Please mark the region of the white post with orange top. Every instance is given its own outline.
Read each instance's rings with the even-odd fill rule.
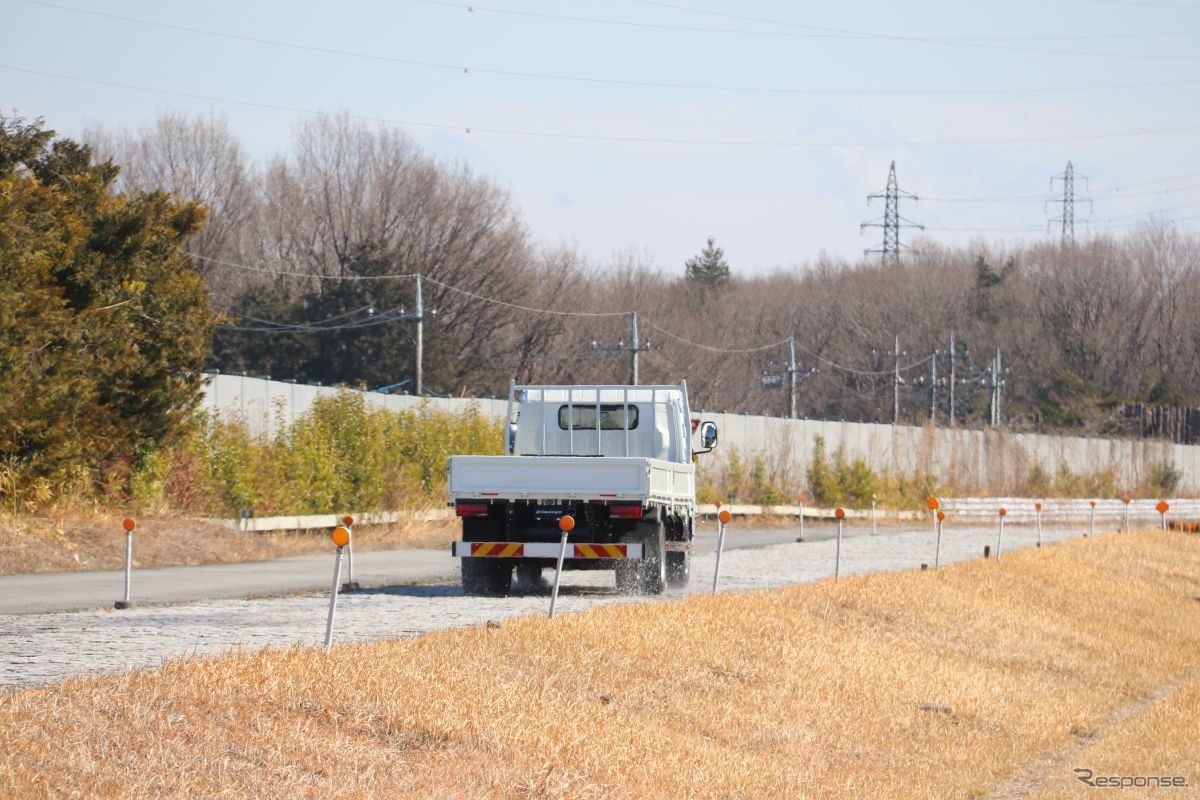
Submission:
[[[1090,507],[1089,530],[1089,536],[1094,536],[1095,530],[1095,517],[1097,504],[1095,500],[1090,500]]]
[[[114,603],[114,609],[131,609],[136,607],[136,603],[132,601],[131,596],[132,547],[135,524],[134,519],[126,518],[123,522],[123,527],[126,533],[126,545],[124,579],[124,591],[123,600]]]
[[[1000,506],[999,511],[999,520],[996,556],[997,561],[1001,559],[1002,542],[1005,518],[1007,513],[1006,509]]]
[[[353,539],[353,534],[352,527],[354,523],[354,518],[350,515],[346,515],[342,517],[342,523],[347,532],[348,538],[346,547],[348,576],[346,583],[342,585],[342,590],[356,590],[361,588],[354,578]]]
[[[1130,520],[1129,515],[1130,511],[1131,497],[1127,495],[1123,498],[1124,506],[1124,513],[1123,526],[1125,534],[1130,532]]]
[[[835,580],[840,579],[840,558],[845,512],[843,508],[839,507],[835,511],[835,515],[838,527],[835,561]]]
[[[556,567],[555,578],[552,590],[549,612],[549,618],[553,618],[559,591],[560,581],[567,543],[568,535],[575,525],[574,517],[565,515],[558,520],[561,533],[561,544]]]
[[[334,622],[335,618],[343,552],[350,539],[350,534],[347,528],[339,526],[332,533],[331,538],[336,547],[336,553],[326,631],[324,642],[324,647],[326,654],[330,651],[332,644]]]
[[[930,496],[927,500],[926,504],[931,513],[934,534],[937,535],[938,525],[937,514],[940,504],[939,500],[934,496]]]
[[[1034,502],[1035,512],[1037,536],[1037,547],[1041,549],[1043,542],[1043,533],[1041,517],[1042,506],[1042,502]],[[1093,504],[1093,515],[1094,513],[1094,502]]]
[[[712,591],[715,595],[717,591],[721,558],[723,550],[723,545],[727,523],[731,520],[731,515],[728,509],[720,509],[718,516],[719,524],[717,549]]]
[[[938,569],[940,564],[940,549],[942,533],[943,522],[946,516],[943,511],[939,510],[936,513],[937,523],[936,546],[935,553],[934,570]]]
[[[1169,504],[1164,500],[1160,500],[1156,505],[1156,509],[1160,514],[1160,526],[1163,531],[1167,530],[1166,516],[1169,509]]]

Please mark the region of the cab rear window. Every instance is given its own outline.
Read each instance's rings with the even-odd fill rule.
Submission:
[[[603,404],[599,406],[601,430],[634,430],[638,427],[639,413],[637,405],[611,404]],[[595,429],[597,425],[596,413],[597,409],[595,405],[561,405],[558,412],[558,423],[561,430],[580,429]]]

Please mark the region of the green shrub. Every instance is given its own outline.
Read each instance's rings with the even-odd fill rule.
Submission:
[[[249,508],[258,516],[391,509],[443,501],[448,457],[455,454],[499,454],[501,450],[500,423],[471,410],[456,415],[424,407],[400,412],[368,407],[362,394],[346,392],[316,401],[309,413],[283,426],[273,440],[251,437],[243,424],[217,422],[206,416],[197,417],[192,434],[172,457],[172,469],[189,477],[166,480],[168,500],[181,510],[230,515]]]
[[[1148,477],[1148,481],[1151,491],[1156,494],[1162,496],[1174,494],[1177,490],[1182,479],[1182,472],[1170,461],[1163,461],[1153,467]]]

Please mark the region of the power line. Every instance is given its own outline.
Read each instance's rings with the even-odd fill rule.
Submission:
[[[645,324],[668,337],[686,345],[711,352],[729,354],[744,354],[774,349],[789,343],[787,339],[761,346],[745,348],[724,348],[698,343],[677,335],[661,327],[648,319],[642,319]]]
[[[1135,226],[1144,222],[1153,221],[1156,216],[1199,206],[1200,202],[1171,208],[1116,216],[1089,222],[1088,228],[1126,228]],[[994,233],[1007,232],[1040,232],[1045,230],[1044,226],[1027,225],[1027,226],[958,227],[952,226],[927,226],[929,231]],[[1188,222],[1197,219],[1197,214],[1183,217],[1175,217],[1162,221],[1170,223]]]
[[[1045,195],[1020,195],[1004,197],[932,197],[921,194],[921,202],[966,203],[1016,203],[1037,201],[1045,202]],[[1112,199],[1154,196],[1190,191],[1200,189],[1200,184],[1191,184],[1185,186],[1137,192],[1122,192],[1119,187],[1115,188],[1104,193],[1095,193],[1091,195],[1093,200],[1102,199]],[[1144,184],[1132,184],[1136,186]]]
[[[871,32],[857,32],[843,29],[819,27],[770,18],[755,17],[725,12],[703,9],[655,0],[632,0],[639,4],[719,17],[820,31],[854,38],[891,39],[905,41],[948,43],[1002,42],[1013,41],[1052,41],[1171,37],[1191,35],[1200,31],[1179,31],[1136,33],[1080,34],[1049,34],[1014,36],[939,37],[909,36]]]
[[[595,318],[625,316],[632,312],[624,311],[598,312],[584,312],[553,309],[536,308],[488,297],[474,292],[457,287],[427,276],[423,279],[455,293],[488,303],[504,306],[515,310],[552,315],[571,317],[588,317]]]
[[[220,259],[189,253],[189,257],[205,262],[246,271],[280,277],[291,277],[309,280],[345,281],[350,282],[385,281],[408,279],[416,278],[416,273],[406,273],[379,275],[328,275],[251,266]]]
[[[511,70],[399,57],[320,45],[312,45],[283,40],[252,36],[76,7],[42,0],[15,0],[29,5],[162,29],[298,51],[407,66],[415,66],[446,71],[465,76],[476,74],[503,77],[644,88],[722,92],[825,96],[870,96],[893,95],[916,96],[949,96],[1036,94],[1052,94],[1156,88],[1174,88],[1200,84],[1200,80],[1188,80],[1107,84],[1060,87],[1029,87],[1023,88],[965,89],[842,89],[732,85],[628,79],[547,72]]]
[[[758,139],[699,139],[603,134],[488,127],[396,119],[347,113],[341,116],[349,119],[380,124],[454,131],[466,134],[488,134],[574,141],[689,146],[758,147],[780,149],[832,149],[848,147],[927,148],[962,146],[989,146],[1015,144],[1060,144],[1164,134],[1193,132],[1200,129],[1200,125],[1159,128],[1140,128],[1135,130],[1068,136],[1029,137],[1009,139],[902,141],[843,141],[823,140],[803,141]],[[169,90],[0,64],[2,70],[82,83],[225,104],[323,117],[337,116],[320,110],[262,102],[237,100],[210,95]]]
[[[480,12],[528,18],[536,18],[567,22],[650,29],[773,37],[816,39],[846,39],[872,41],[887,41],[1040,54],[1093,57],[1111,59],[1188,61],[1200,61],[1200,56],[1163,54],[1159,53],[1149,54],[1067,50],[1002,44],[974,39],[954,39],[937,37],[905,36],[792,24],[796,27],[805,28],[805,32],[760,31],[675,25],[525,11],[438,0],[417,0],[426,4],[459,9],[472,13]]]

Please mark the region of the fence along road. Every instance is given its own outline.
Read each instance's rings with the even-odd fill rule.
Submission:
[[[1144,484],[1164,463],[1179,471],[1178,494],[1200,494],[1200,446],[1148,439],[1110,439],[1018,433],[999,428],[976,429],[842,422],[692,411],[719,424],[722,446],[708,458],[719,463],[735,447],[742,455],[762,455],[774,473],[792,478],[784,483],[800,484],[818,436],[824,440],[827,456],[841,448],[850,461],[860,457],[872,470],[897,475],[933,474],[939,484],[953,484],[963,493],[978,494],[1002,490],[1025,481],[1030,465],[1039,464],[1051,476],[1064,467],[1081,476],[1108,470],[1119,488]],[[316,399],[351,390],[231,375],[209,375],[205,381],[202,407],[222,420],[241,420],[253,435],[274,435],[280,426],[308,413]],[[435,409],[456,413],[472,408],[497,419],[504,415],[507,401],[489,398],[431,398],[363,392],[367,405],[394,410],[412,409],[424,403]]]
[[[72,675],[158,667],[168,657],[217,655],[235,648],[279,646],[322,646],[327,614],[328,588],[298,596],[255,599],[233,598],[209,599],[167,606],[141,605],[133,610],[114,612],[104,610],[2,615],[0,623],[0,688],[26,687],[53,682]],[[516,616],[547,613],[548,595],[544,590],[502,598],[466,597],[458,584],[398,585],[393,577],[386,585],[342,595],[338,608],[337,643],[406,637]],[[831,527],[806,528],[804,543],[786,542],[798,532],[794,529],[762,532],[786,543],[746,547],[750,534],[740,542],[736,520],[730,527],[721,564],[720,591],[762,590],[833,577],[835,548]],[[841,576],[864,572],[906,570],[933,563],[935,542],[931,529],[885,529],[871,537],[869,525],[849,529],[842,544]],[[662,602],[660,598],[628,598],[615,593],[610,572],[566,572],[557,607],[565,613],[613,603]],[[942,538],[941,564],[980,557],[984,546],[995,543],[995,526],[987,525],[959,528],[948,524]],[[709,590],[716,559],[709,551],[695,553],[690,589],[668,594],[666,599]],[[1031,525],[1011,525],[1006,531],[1005,552],[1034,545],[1037,536]],[[374,561],[380,554],[360,552],[357,577],[366,586],[380,570]],[[1046,543],[1082,535],[1087,526],[1045,527]],[[331,553],[313,561],[315,583],[327,584]],[[111,603],[121,574],[113,572],[103,586],[104,604]],[[173,585],[182,593],[184,574],[203,575],[203,567],[172,573]],[[445,564],[439,576],[458,568],[444,551],[436,551]],[[405,551],[395,556],[415,559],[417,551]],[[17,589],[10,582],[0,596]],[[60,576],[12,576],[23,578],[56,578]],[[261,570],[260,564],[238,565]],[[712,529],[705,534],[711,548]]]

